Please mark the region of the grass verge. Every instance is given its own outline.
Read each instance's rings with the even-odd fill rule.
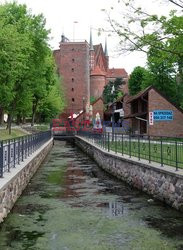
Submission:
[[[11,134],[12,135],[9,135],[8,130],[4,129],[0,129],[0,140],[4,140],[11,139],[22,136],[26,135],[28,134],[19,129],[12,129]]]

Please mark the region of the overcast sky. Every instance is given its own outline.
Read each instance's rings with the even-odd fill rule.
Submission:
[[[47,28],[51,29],[51,35],[52,39],[50,42],[52,48],[57,49],[59,44],[60,39],[62,32],[70,39],[73,39],[73,35],[75,40],[80,39],[84,39],[89,41],[90,28],[91,26],[94,28],[93,33],[93,44],[102,43],[104,46],[105,40],[105,34],[98,37],[96,29],[100,27],[105,27],[107,24],[105,13],[100,10],[106,8],[107,9],[114,4],[117,0],[68,0],[64,1],[60,0],[17,0],[18,3],[25,3],[32,11],[32,13],[36,14],[43,13],[47,21]],[[108,47],[110,59],[110,67],[125,68],[129,74],[132,71],[134,67],[140,65],[144,67],[146,59],[144,53],[134,53],[129,55],[123,56],[125,55],[118,56],[114,53],[119,39],[110,37],[108,39]],[[159,5],[157,0],[146,0],[148,1],[137,0],[137,1],[151,11],[157,12],[161,11],[165,12],[168,7],[167,5],[161,6]],[[0,3],[4,3],[4,0],[0,0]],[[7,2],[13,2],[8,0],[7,0]]]

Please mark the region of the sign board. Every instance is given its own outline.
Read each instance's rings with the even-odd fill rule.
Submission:
[[[154,123],[154,119],[153,112],[149,112],[149,125],[153,125]]]
[[[171,110],[154,110],[153,112],[154,114],[153,119],[154,117],[154,121],[172,121],[173,119],[173,111]]]
[[[122,109],[118,109],[114,111],[116,112],[114,113],[119,113],[119,116],[122,117],[124,116],[124,110]]]

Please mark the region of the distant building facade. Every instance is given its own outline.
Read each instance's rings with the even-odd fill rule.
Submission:
[[[86,41],[69,41],[63,34],[62,36],[59,49],[52,51],[56,62],[58,74],[62,77],[63,86],[65,94],[66,102],[66,107],[64,111],[65,117],[66,118],[72,113],[77,113],[85,109],[87,104],[90,104],[90,97],[97,99],[101,97],[105,86],[109,81],[113,81],[117,78],[123,78],[125,82],[122,87],[125,94],[128,92],[128,84],[127,86],[128,75],[125,69],[121,68],[117,69],[115,68],[109,69],[109,58],[107,48],[107,41],[105,44],[105,51],[101,44],[93,46],[92,38],[92,34],[90,32],[90,44]]]
[[[125,95],[118,100],[114,103],[117,108],[121,104],[120,108],[122,108],[124,112],[124,114],[122,118],[124,123],[129,129],[133,134],[137,134],[153,136],[179,137],[183,137],[183,110],[174,104],[155,88],[152,85],[134,96]],[[116,115],[116,123],[120,117]]]

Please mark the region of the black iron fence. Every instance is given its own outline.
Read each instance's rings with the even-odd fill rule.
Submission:
[[[33,153],[42,145],[52,137],[51,129],[50,131],[46,131],[20,137],[14,139],[4,140],[0,142],[0,177],[3,177],[4,172],[10,172],[10,169],[15,167],[23,161],[29,156]]]
[[[149,163],[154,162],[160,163],[161,166],[167,165],[175,167],[177,171],[179,168],[183,168],[183,138],[154,137],[150,136],[134,135],[129,134],[107,133],[94,133],[86,131],[78,131],[78,135],[85,137],[89,141],[95,144],[109,152],[112,151],[116,153],[120,153],[122,155],[128,155],[131,159],[131,157],[135,157],[139,160],[144,159],[148,160]]]

